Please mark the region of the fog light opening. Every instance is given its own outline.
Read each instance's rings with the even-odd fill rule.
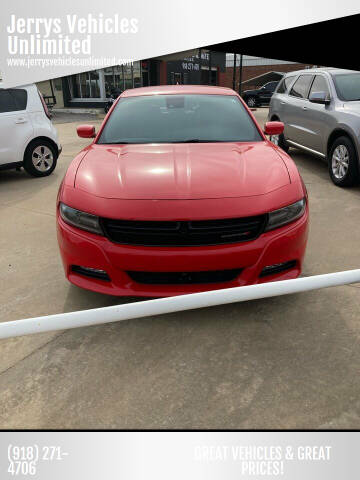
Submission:
[[[262,277],[279,273],[294,268],[296,265],[296,260],[292,260],[286,262],[275,264],[268,266],[264,267],[260,274],[260,277]]]
[[[78,274],[88,277],[94,278],[106,281],[110,281],[110,278],[106,271],[99,269],[94,268],[75,265],[71,265],[71,271]]]

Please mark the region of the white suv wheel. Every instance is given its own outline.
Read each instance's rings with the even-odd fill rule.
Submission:
[[[52,151],[48,147],[44,145],[40,145],[35,147],[32,153],[32,162],[36,170],[40,172],[45,172],[51,169],[54,160]]]

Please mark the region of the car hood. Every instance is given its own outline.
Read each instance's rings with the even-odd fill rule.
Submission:
[[[247,94],[245,95],[252,94],[257,94],[259,91],[259,89],[248,89],[250,90],[246,90],[242,92],[242,95]]]
[[[269,141],[246,143],[178,144],[125,145],[120,146],[92,144],[78,167],[75,180],[75,187],[102,198],[131,199],[195,199],[237,197],[267,194],[290,183],[290,177],[285,163]]]
[[[345,102],[343,105],[344,110],[348,111],[357,115],[360,115],[360,101],[348,101],[350,102]]]

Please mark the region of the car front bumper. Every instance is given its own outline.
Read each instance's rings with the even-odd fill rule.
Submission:
[[[57,231],[59,246],[66,276],[70,282],[82,288],[106,294],[122,296],[163,297],[224,288],[241,286],[271,281],[296,278],[301,272],[308,234],[308,205],[305,213],[300,219],[286,226],[264,233],[254,240],[241,243],[212,246],[182,247],[147,247],[116,244],[104,237],[83,231],[67,225],[57,213]],[[152,272],[194,272],[228,270],[241,269],[239,275],[233,280],[219,283],[187,284],[145,284],[134,281],[127,272],[131,271]],[[85,276],[72,270],[73,265],[103,270],[109,275],[110,281]],[[265,267],[295,260],[293,267],[280,273],[264,276],[259,276]]]

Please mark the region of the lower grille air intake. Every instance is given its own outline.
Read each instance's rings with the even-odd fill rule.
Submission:
[[[208,271],[188,272],[153,272],[131,271],[127,272],[131,279],[138,283],[147,284],[196,284],[217,283],[228,282],[236,279],[241,272],[241,269],[233,269],[231,270]]]
[[[279,273],[294,268],[296,265],[296,260],[293,260],[286,262],[264,267],[260,274],[260,277],[262,277]]]
[[[87,277],[94,278],[106,281],[110,281],[110,277],[108,275],[105,271],[88,267],[84,267],[76,265],[72,265],[71,268],[72,272],[82,275]]]

